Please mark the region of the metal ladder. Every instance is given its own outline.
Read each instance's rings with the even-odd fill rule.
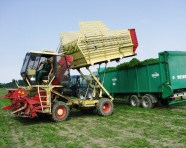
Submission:
[[[37,87],[38,89],[37,88],[38,92],[40,103],[42,110],[43,113],[51,113],[51,103],[49,102],[48,101],[47,91],[43,89],[41,90],[39,86]],[[45,92],[46,95],[41,96],[41,94],[40,94],[42,91]],[[43,102],[42,98],[46,98],[45,102],[44,100]],[[49,111],[45,111],[45,109],[46,109],[49,108]],[[42,104],[46,103],[45,104],[45,105]]]

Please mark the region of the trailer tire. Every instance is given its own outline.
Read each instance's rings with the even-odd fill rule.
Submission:
[[[150,97],[153,104],[154,102],[154,104],[159,102],[158,101],[158,100],[156,96],[151,94],[145,94]]]
[[[55,103],[52,108],[52,117],[53,121],[57,122],[66,120],[69,115],[69,108],[66,104],[66,103],[62,101],[59,101]]]
[[[141,101],[140,100],[136,95],[132,95],[129,99],[129,102],[131,106],[135,107],[139,107],[141,105]]]
[[[145,108],[149,108],[150,109],[154,107],[154,102],[153,104],[151,99],[148,95],[144,95],[142,98],[142,107]]]
[[[97,111],[98,114],[102,116],[107,116],[112,114],[113,110],[113,106],[114,106],[112,101],[111,100],[106,98],[101,98],[103,99],[100,99],[96,107]]]

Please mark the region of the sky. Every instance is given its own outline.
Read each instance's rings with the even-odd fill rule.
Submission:
[[[5,83],[9,82],[13,79],[21,79],[20,72],[26,52],[33,50],[44,50],[44,49],[56,51],[60,41],[60,32],[79,31],[79,22],[84,21],[102,20],[110,29],[126,29],[135,28],[139,45],[136,52],[137,54],[136,58],[140,60],[144,60],[148,58],[157,58],[159,52],[166,51],[186,51],[186,0],[93,0],[91,1],[85,0],[12,0],[0,0],[0,77],[0,83]],[[131,58],[125,58],[120,61],[120,63],[113,62],[109,63],[108,66],[115,66],[118,64],[131,60]],[[76,74],[76,70],[70,73]],[[92,68],[95,70],[96,66]]]

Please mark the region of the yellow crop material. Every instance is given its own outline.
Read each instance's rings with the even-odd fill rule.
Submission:
[[[90,21],[88,22],[80,22],[80,31],[72,32],[65,32],[61,33],[61,41],[59,50],[60,54],[61,52],[66,55],[72,55],[74,60],[72,68],[76,68],[83,67],[96,64],[99,63],[107,62],[125,57],[134,55],[133,46],[134,45],[131,37],[130,30],[112,30],[108,28],[105,24],[100,21]]]

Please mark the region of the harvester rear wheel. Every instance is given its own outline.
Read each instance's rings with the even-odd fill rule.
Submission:
[[[98,103],[96,108],[99,115],[103,116],[107,116],[112,114],[113,110],[113,102],[109,99],[105,98],[101,98],[103,99],[100,99]]]
[[[59,101],[55,103],[52,109],[52,119],[57,122],[66,120],[69,115],[69,107],[66,105],[67,104],[61,101]]]
[[[134,107],[139,107],[141,105],[141,101],[140,100],[136,95],[132,95],[129,99],[130,105]]]
[[[145,108],[149,108],[150,109],[154,107],[154,102],[153,104],[151,99],[148,95],[144,95],[142,98],[142,107]]]

